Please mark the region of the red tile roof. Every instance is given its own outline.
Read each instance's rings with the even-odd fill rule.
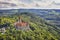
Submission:
[[[25,22],[18,22],[17,24],[16,22],[16,26],[23,27],[25,27],[29,24]]]

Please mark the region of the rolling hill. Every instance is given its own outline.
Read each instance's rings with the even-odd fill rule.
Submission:
[[[20,9],[19,10],[15,12],[14,10],[12,12],[10,11],[8,12],[8,10],[7,11],[5,10],[5,11],[1,11],[2,13],[0,13],[0,14],[5,13],[4,15],[0,16],[0,26],[6,24],[6,23],[9,23],[10,25],[7,24],[8,25],[8,28],[6,29],[6,32],[3,34],[0,33],[0,40],[3,40],[6,39],[6,40],[60,40],[60,27],[57,27],[56,25],[53,25],[50,23],[51,20],[49,22],[47,21],[48,19],[46,20],[46,18],[40,16],[40,13],[38,13],[38,11],[35,11],[35,15],[34,12],[33,12],[34,10],[32,11],[32,10],[27,10],[27,11],[24,11],[24,10],[23,11],[20,11]],[[21,16],[23,21],[28,22],[29,23],[29,26],[31,30],[28,31],[23,31],[23,30],[16,30],[14,26],[14,22],[16,22],[18,20],[18,17]],[[46,17],[47,16],[49,18],[48,15],[50,15],[50,14],[53,13],[53,15],[56,15],[56,14],[54,14],[54,12],[52,12],[49,14],[49,13],[45,13],[46,12],[46,10],[43,10],[43,15],[42,16],[44,15]],[[8,13],[8,15],[6,15],[6,12]],[[15,13],[12,15],[12,13]],[[39,12],[41,11],[40,9]],[[11,12],[11,14],[9,12]],[[5,14],[6,16],[4,16]],[[51,18],[53,18],[50,16]],[[56,13],[56,12],[55,12]],[[41,13],[42,14],[42,13]],[[39,14],[39,15],[38,14]],[[52,19],[53,20],[53,19]]]

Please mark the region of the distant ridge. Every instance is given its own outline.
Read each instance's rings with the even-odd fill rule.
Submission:
[[[44,12],[45,13],[46,11],[46,13],[54,11],[59,12],[60,12],[60,10],[58,9],[5,9],[1,10],[0,8],[0,12],[18,12],[16,11],[21,12],[31,12],[41,14],[39,13]]]

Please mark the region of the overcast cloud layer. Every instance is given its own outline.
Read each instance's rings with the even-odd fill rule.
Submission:
[[[16,8],[39,8],[44,9],[42,8],[46,9],[44,8],[48,9],[47,8],[51,9],[49,8],[57,9],[55,8],[60,9],[60,0],[0,0],[0,9],[8,9],[13,8],[11,9]]]

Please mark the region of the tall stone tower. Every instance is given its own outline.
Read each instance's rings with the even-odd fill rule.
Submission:
[[[18,21],[21,22],[22,22],[21,16],[20,16]]]

